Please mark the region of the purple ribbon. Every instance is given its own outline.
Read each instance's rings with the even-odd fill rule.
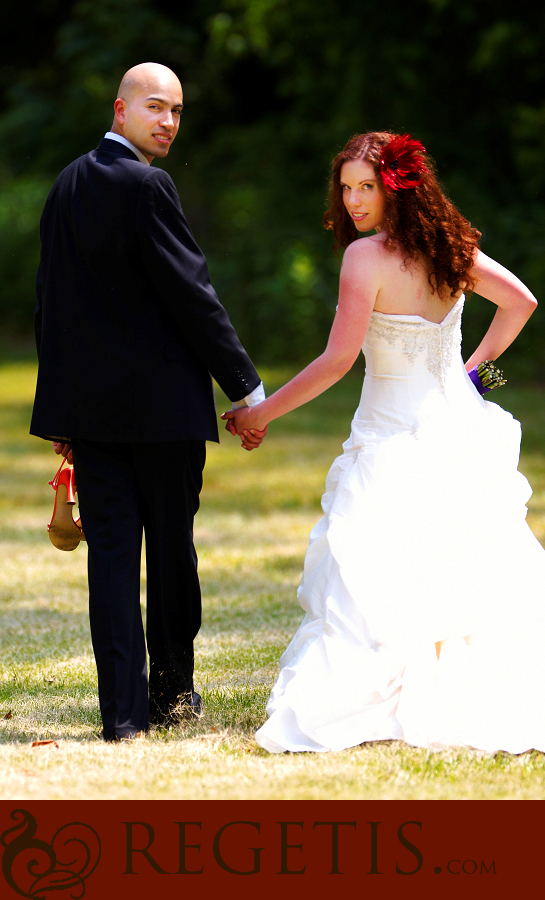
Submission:
[[[482,395],[492,389],[484,386],[482,382],[478,373],[477,365],[467,372],[471,380],[478,391]]]

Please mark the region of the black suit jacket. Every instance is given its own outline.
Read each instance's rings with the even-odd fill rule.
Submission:
[[[42,254],[37,286],[38,300],[35,317],[39,370],[31,434],[109,441],[162,441],[192,439],[219,439],[210,373],[232,401],[240,400],[259,384],[259,378],[211,284],[207,264],[186,222],[173,181],[165,171],[142,164],[128,148],[116,141],[104,138],[96,150],[76,160],[59,175],[47,200],[41,220]]]

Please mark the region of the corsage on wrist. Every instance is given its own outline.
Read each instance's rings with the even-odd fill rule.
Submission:
[[[506,383],[503,373],[500,369],[495,366],[491,360],[486,360],[469,370],[468,374],[476,388],[481,395]]]

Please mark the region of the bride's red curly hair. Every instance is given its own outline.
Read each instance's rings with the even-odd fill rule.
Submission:
[[[429,267],[429,282],[443,299],[449,298],[461,289],[467,292],[474,290],[476,281],[470,274],[481,233],[466,220],[445,195],[435,175],[433,161],[426,152],[419,155],[423,165],[419,183],[416,187],[386,192],[382,181],[380,164],[383,148],[397,135],[391,132],[373,132],[352,137],[340,153],[332,160],[332,173],[330,182],[329,207],[324,216],[324,227],[335,234],[334,250],[336,254],[358,238],[359,234],[344,204],[340,180],[340,174],[343,163],[353,160],[367,162],[373,167],[386,200],[383,227],[387,234],[385,246],[390,252],[401,249],[407,262],[424,259]]]

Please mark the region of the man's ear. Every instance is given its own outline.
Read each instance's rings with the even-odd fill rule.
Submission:
[[[114,103],[114,113],[116,121],[121,125],[123,125],[125,118],[125,112],[127,105],[126,101],[121,98],[117,98]]]

